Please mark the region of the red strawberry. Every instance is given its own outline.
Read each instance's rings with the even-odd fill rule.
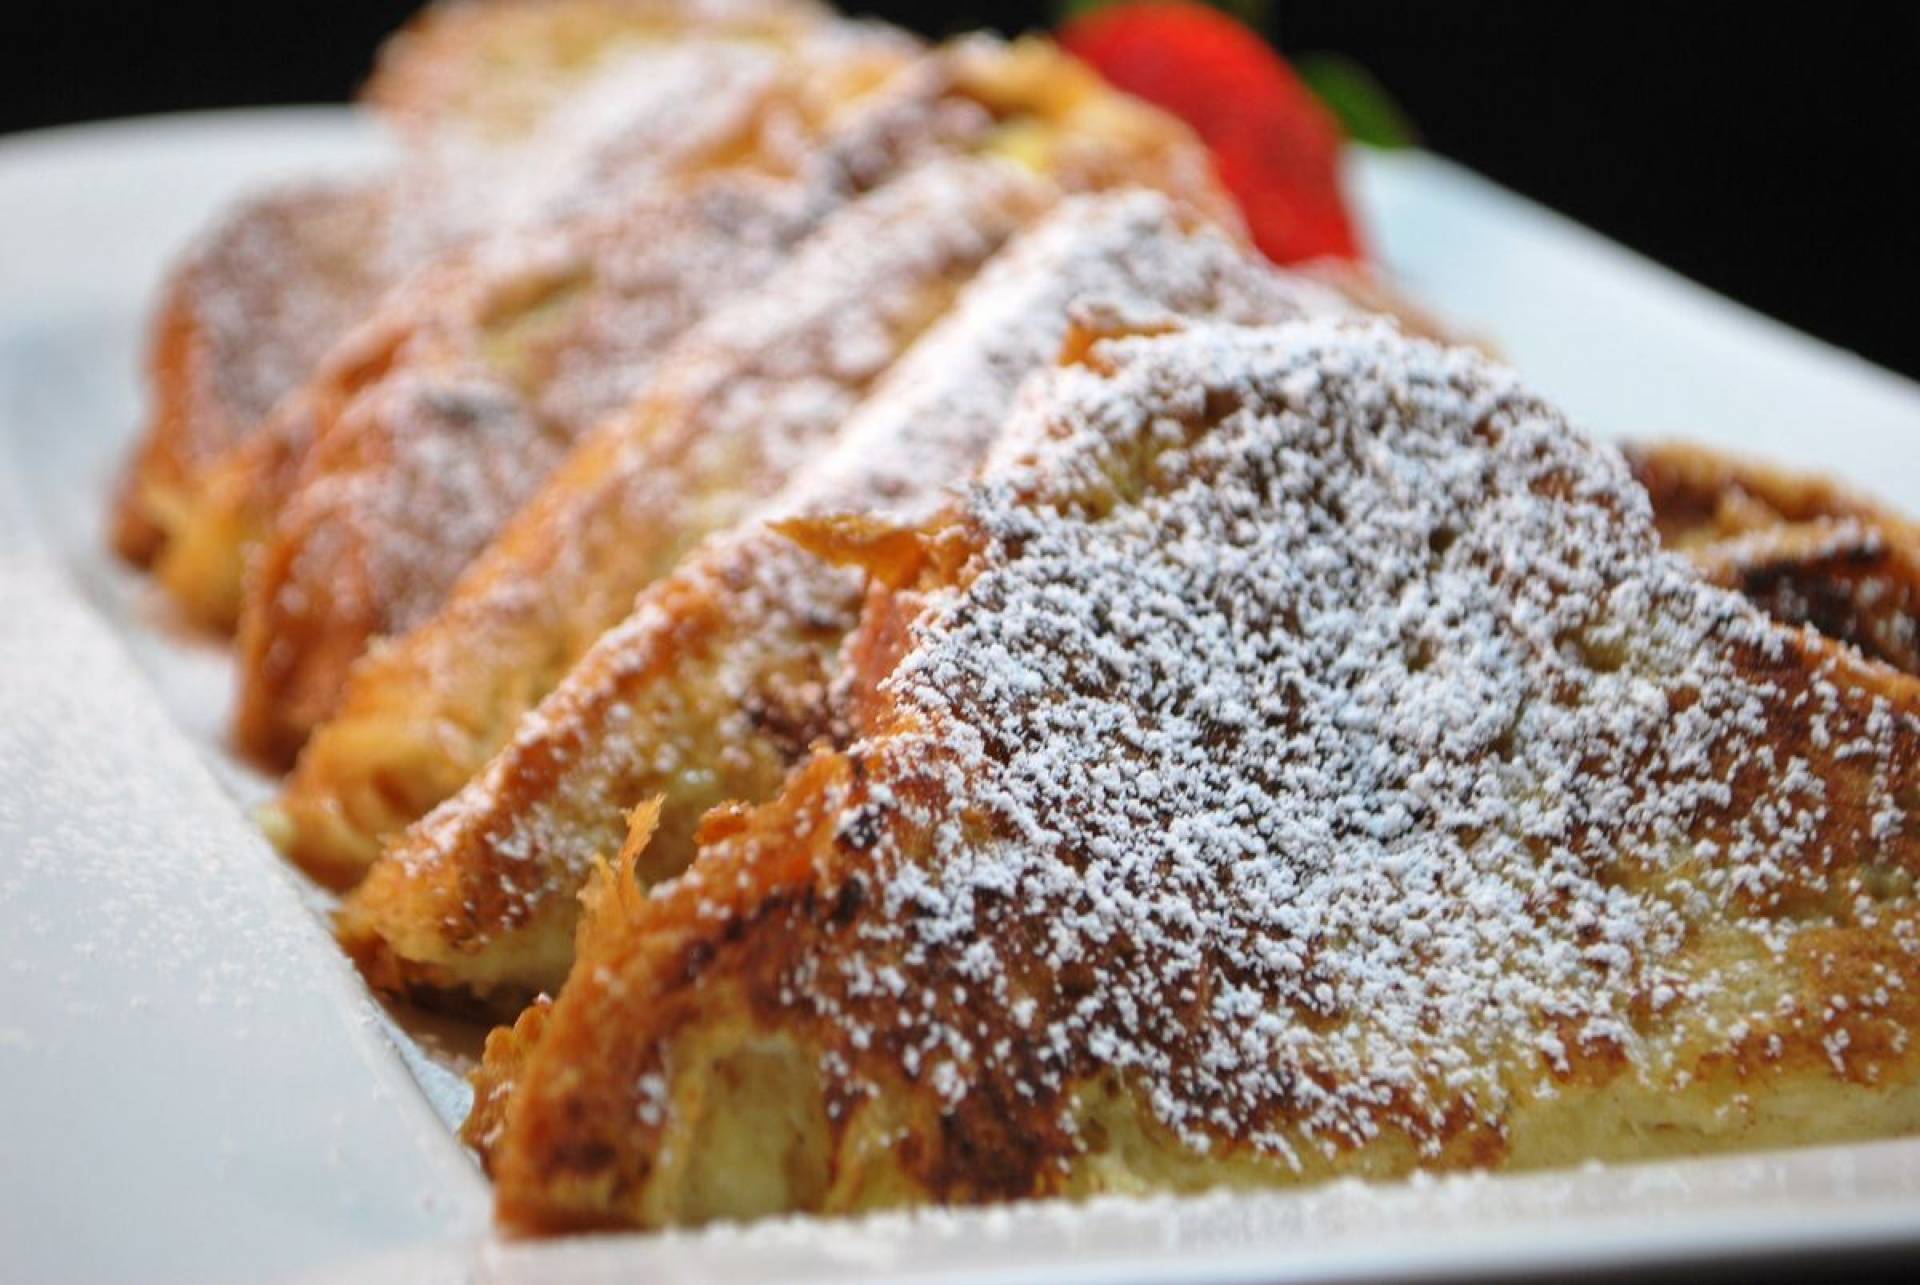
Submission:
[[[1272,48],[1248,28],[1206,5],[1173,1],[1113,4],[1067,24],[1057,35],[1063,47],[1095,68],[1111,84],[1159,106],[1186,121],[1211,150],[1222,180],[1243,209],[1256,244],[1269,258],[1284,264],[1322,256],[1360,259],[1360,243],[1340,188],[1339,161],[1342,138],[1337,124]]]

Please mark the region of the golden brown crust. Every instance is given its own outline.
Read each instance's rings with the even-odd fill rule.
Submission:
[[[1410,1108],[1395,1129],[1332,1154],[1302,1147],[1300,1168],[1232,1146],[1199,1159],[1153,1119],[1138,1090],[1088,1064],[1077,1075],[1088,1137],[1068,1137],[1055,1124],[1057,1102],[976,1084],[958,1112],[945,1111],[929,1085],[904,1077],[890,1057],[850,1049],[832,1021],[799,1015],[786,999],[797,962],[848,949],[862,904],[833,873],[847,862],[845,823],[869,797],[857,762],[826,754],[794,778],[777,802],[716,828],[701,856],[703,880],[656,897],[579,963],[533,1054],[522,1048],[514,1067],[521,1085],[493,1154],[498,1216],[509,1229],[540,1234],[617,1225],[654,1226],[776,1211],[692,1199],[704,1180],[668,1146],[675,1111],[706,1117],[742,1107],[734,1098],[709,1105],[692,1084],[777,1039],[788,1066],[836,1058],[860,1068],[873,1095],[848,1103],[813,1085],[816,1138],[792,1149],[826,1158],[788,1193],[812,1200],[779,1211],[847,1212],[905,1203],[947,1204],[1170,1187],[1297,1185],[1339,1176],[1396,1177],[1416,1166],[1428,1171],[1565,1165],[1587,1159],[1626,1160],[1869,1137],[1920,1127],[1915,1058],[1907,1037],[1920,1022],[1920,967],[1907,935],[1920,923],[1909,906],[1876,924],[1834,927],[1797,939],[1772,983],[1799,1006],[1721,1046],[1692,1047],[1665,1086],[1637,1085],[1620,1053],[1603,1045],[1543,1074],[1554,1085],[1491,1129],[1464,1110],[1436,1124]],[[623,1086],[661,1077],[660,1127],[630,1124],[636,1097]],[[1736,942],[1704,937],[1703,967],[1751,967],[1759,962]],[[1873,1010],[1828,1008],[1827,995],[1885,994]],[[1816,642],[1788,668],[1806,674],[1833,658]],[[1911,683],[1882,684],[1904,710],[1919,709]],[[968,1030],[995,1039],[991,1015],[965,1012]],[[1903,881],[1920,872],[1910,841],[1898,857]],[[1849,1049],[1846,1067],[1835,1072],[1835,1039]],[[1663,1022],[1649,1010],[1642,1035],[1656,1036]]]
[[[380,258],[390,212],[385,186],[370,182],[350,185],[309,184],[267,192],[234,208],[185,256],[164,287],[148,347],[149,421],[120,485],[112,532],[116,550],[133,562],[149,564],[179,530],[222,453],[246,438],[389,283]],[[195,618],[219,626],[218,607],[190,612]]]
[[[951,42],[942,50],[958,90],[987,109],[1002,124],[991,144],[995,152],[1045,175],[1067,192],[1090,192],[1126,188],[1150,188],[1170,195],[1211,226],[1245,232],[1237,206],[1220,183],[1209,152],[1183,122],[1141,100],[1115,91],[1090,69],[1041,36],[1028,35],[1008,43],[977,36]]]
[[[795,61],[788,112],[769,116],[764,146],[742,152],[733,164],[614,210],[479,247],[459,273],[443,268],[438,289],[388,303],[407,320],[397,361],[330,421],[320,424],[266,550],[246,581],[241,634],[242,712],[237,728],[244,747],[263,755],[295,746],[338,705],[349,668],[372,639],[409,630],[436,609],[453,581],[584,431],[637,396],[674,338],[723,298],[761,282],[834,207],[946,141],[938,75],[897,40],[835,40],[818,65]],[[810,140],[794,175],[755,172],[791,157],[795,130]]]
[[[337,717],[302,760],[283,804],[300,861],[348,874],[378,851],[378,844],[470,778],[506,741],[515,723],[606,628],[626,614],[635,593],[669,568],[697,535],[742,516],[809,449],[791,414],[772,412],[762,433],[736,421],[740,393],[716,394],[722,376],[764,395],[863,386],[883,368],[845,372],[828,318],[814,318],[821,288],[792,301],[795,334],[765,335],[766,353],[727,354],[724,368],[698,350],[726,346],[709,338],[664,367],[658,390],[592,434],[460,582],[442,610],[368,662],[349,684]],[[1053,186],[1162,185],[1189,206],[1226,216],[1201,150],[1181,126],[1143,106],[1123,101],[1043,41],[968,42],[942,52],[938,67],[954,100],[985,108],[997,125],[963,150],[988,152],[987,159],[940,161],[874,197],[875,206],[915,205],[921,189],[935,189],[927,209],[869,233],[870,248],[838,250],[850,269],[833,275],[850,298],[836,310],[844,328],[876,331],[860,344],[896,352],[945,308],[958,288],[1000,242],[1041,207]],[[321,584],[295,595],[309,615],[326,622],[339,614]],[[777,296],[810,278],[798,265],[766,286]],[[1047,179],[1038,185],[1002,168],[1007,157]],[[265,631],[277,653],[296,655],[282,629]],[[289,696],[279,691],[250,704],[284,709]],[[815,445],[836,424],[822,421],[805,434]],[[737,460],[722,460],[716,442],[737,441]],[[855,207],[843,228],[851,234],[861,216]],[[820,236],[822,253],[836,234],[831,225]]]
[[[1635,478],[1649,493],[1662,543],[1678,549],[1737,536],[1780,524],[1843,518],[1897,525],[1904,521],[1867,496],[1825,477],[1791,471],[1699,445],[1674,442],[1629,443],[1623,449]]]
[[[611,853],[625,832],[627,810],[659,793],[667,803],[641,873],[649,884],[676,872],[707,809],[730,799],[766,797],[810,742],[827,731],[824,692],[834,654],[850,621],[846,605],[797,599],[764,570],[787,565],[761,541],[717,552],[649,590],[636,617],[593,651],[541,710],[540,720],[488,767],[472,804],[453,800],[393,847],[346,900],[338,923],[342,940],[355,956],[384,961],[371,978],[386,989],[416,993],[459,988],[510,1012],[532,992],[558,988],[571,964],[578,889],[593,856]],[[539,845],[563,834],[566,858]]]
[[[149,565],[168,537],[155,512],[165,501],[156,502],[155,487],[179,489],[183,465],[174,458],[179,451],[169,443],[190,433],[188,405],[194,401],[193,355],[195,327],[185,282],[176,278],[165,287],[154,320],[146,364],[151,403],[149,424],[118,485],[110,526],[112,546],[121,557],[139,566]]]
[[[858,576],[828,571],[773,533],[744,531],[713,540],[644,592],[628,619],[603,636],[485,769],[449,802],[395,840],[348,902],[356,951],[379,949],[413,963],[410,985],[439,989],[460,976],[501,1003],[564,977],[574,897],[592,854],[612,848],[624,810],[643,797],[664,795],[667,821],[648,853],[648,882],[676,873],[692,854],[695,822],[716,802],[763,800],[814,739],[838,728],[826,694],[841,641],[860,609]],[[1058,349],[1076,304],[1091,296],[1141,315],[1293,316],[1331,298],[1260,266],[1219,234],[1180,226],[1166,200],[1136,193],[1070,201],[989,265],[952,314],[929,332],[851,417],[775,509],[812,515],[850,505],[927,506],[938,503],[942,484],[962,477],[988,450],[1025,376],[1044,367]],[[778,523],[779,531],[871,570],[891,544],[888,527],[871,518],[809,516]],[[368,764],[395,761],[408,736],[368,734],[340,747]],[[577,593],[499,596],[493,611],[520,601],[532,622],[550,621]],[[537,673],[560,629],[537,628],[515,677]],[[312,741],[308,761],[349,729],[373,724],[341,719]],[[465,667],[442,668],[448,692],[472,689]],[[553,493],[569,507],[587,491],[563,477]],[[899,574],[922,555],[908,536]],[[593,583],[568,573],[559,584]]]
[[[294,854],[305,862],[348,863],[452,793],[507,741],[515,724],[604,630],[628,614],[638,593],[712,530],[742,518],[788,479],[795,460],[819,450],[868,388],[946,307],[973,273],[1010,235],[1051,203],[1051,189],[994,160],[955,158],[934,161],[848,208],[737,308],[723,309],[663,358],[660,376],[634,407],[594,429],[469,570],[434,616],[366,661],[350,682],[340,710],[304,753],[280,805],[295,830]],[[406,793],[369,791],[367,781],[406,782]]]
[[[803,0],[442,0],[424,7],[384,42],[359,99],[407,132],[421,134],[460,128],[493,135],[521,132],[547,112],[592,69],[636,45],[695,34],[788,41],[828,20],[828,10]]]
[[[1920,675],[1920,530],[1868,497],[1824,478],[1796,473],[1693,446],[1666,443],[1628,445],[1626,453],[1637,480],[1648,489],[1663,542],[1686,552],[1711,581],[1739,591],[1776,619],[1809,627],[1908,673]]]
[[[469,1077],[474,1091],[473,1105],[460,1131],[462,1140],[478,1154],[484,1167],[491,1171],[491,1155],[504,1127],[507,1106],[522,1067],[544,1035],[546,1019],[551,1009],[551,1000],[543,996],[524,1008],[512,1025],[495,1028],[486,1038],[482,1062]]]
[[[1783,629],[1682,576],[1629,537],[1617,547],[1699,618],[1715,655],[1670,694],[1676,717],[1734,694],[1743,718],[1700,741],[1708,760],[1613,759],[1629,789],[1678,790],[1691,773],[1727,788],[1656,818],[1677,848],[1605,859],[1600,902],[1517,906],[1493,918],[1603,956],[1639,944],[1574,916],[1584,904],[1664,906],[1681,920],[1644,979],[1619,992],[1617,1024],[1596,1029],[1551,1007],[1527,1017],[1514,1044],[1451,1046],[1448,1031],[1475,1018],[1432,1014],[1440,1054],[1377,1092],[1315,1059],[1374,1012],[1304,997],[1290,1013],[1220,991],[1236,961],[1204,962],[1187,997],[1130,1025],[1114,1014],[1110,975],[1140,951],[1187,950],[1181,940],[1155,945],[1146,921],[1082,908],[1101,930],[1090,937],[996,899],[991,860],[971,885],[982,904],[963,914],[942,891],[942,866],[1020,843],[993,811],[951,807],[990,766],[932,711],[967,707],[971,683],[1019,673],[939,649],[906,679],[866,689],[868,740],[849,753],[819,753],[764,807],[717,814],[686,877],[595,919],[537,1048],[523,1061],[494,1159],[499,1217],[516,1231],[700,1222],[716,1217],[1222,1185],[1274,1185],[1469,1167],[1533,1167],[1859,1138],[1920,1129],[1920,909],[1912,896],[1920,855],[1920,682],[1809,631]],[[1006,560],[1049,533],[983,501],[928,528],[928,545],[971,555],[922,561],[913,585],[878,592],[865,632],[882,666],[906,636],[924,648],[999,600]],[[1298,1033],[1281,1045],[1306,1077],[1244,1080],[1269,1097],[1257,1115],[1224,1090],[1174,1129],[1163,1095],[1247,1054],[1201,1037],[1220,1021],[1216,1001]],[[1173,1030],[1173,1068],[1065,1036],[1096,1001],[1093,1030]],[[1100,489],[1183,485],[1190,465],[1157,474],[1151,455],[1119,478],[1095,469],[1064,512],[1101,511]],[[1206,434],[1246,405],[1248,385],[1222,375],[1220,396],[1179,401],[1186,434]],[[1597,504],[1609,522],[1631,522],[1634,505],[1584,484],[1547,480],[1524,504]],[[1545,667],[1608,690],[1626,659],[1587,639],[1578,668]],[[1352,347],[1276,339],[1277,352],[1324,352],[1331,378],[1358,378]],[[1301,900],[1330,938],[1300,938],[1301,950],[1348,950],[1334,904]],[[1443,886],[1457,917],[1489,913],[1464,866]],[[1353,1101],[1365,1127],[1316,1124],[1328,1101]],[[1465,443],[1488,431],[1463,393],[1456,428]],[[1034,689],[1010,681],[1007,719],[1020,724]],[[1365,974],[1390,1010],[1398,964]],[[1043,760],[1063,768],[1103,742],[1067,743]],[[1811,781],[1820,805],[1782,815],[1780,804]],[[1496,1098],[1450,1087],[1490,1070]],[[1275,375],[1268,386],[1310,399],[1312,382]],[[1455,529],[1434,557],[1471,540],[1507,536]],[[968,936],[969,916],[992,914],[993,935]],[[1429,405],[1404,392],[1358,406]],[[1083,843],[1075,819],[1058,819],[1062,844]],[[1595,968],[1594,993],[1622,984]],[[1030,870],[1057,871],[1043,847]],[[1124,782],[1122,798],[1160,799]],[[1015,1002],[987,983],[1005,976]]]
[[[286,493],[280,475],[246,450],[220,452],[253,434],[277,399],[313,374],[330,341],[366,315],[387,288],[489,234],[616,202],[657,178],[723,168],[752,158],[751,138],[782,51],[801,38],[834,36],[805,6],[737,0],[690,3],[634,3],[459,4],[418,41],[402,39],[390,63],[389,87],[459,85],[474,95],[435,114],[397,110],[408,129],[396,164],[346,191],[309,188],[265,195],[239,208],[182,264],[160,323],[155,350],[155,425],[124,489],[117,538],[128,554],[149,561],[175,532],[191,546],[163,568],[163,581],[190,617],[229,630],[236,616],[243,559]],[[598,65],[616,48],[649,62],[601,72]],[[548,37],[579,55],[548,64]],[[277,449],[298,459],[305,442],[288,436]],[[606,18],[605,49],[595,44],[594,13]],[[191,473],[176,467],[188,448],[198,452]],[[689,80],[703,87],[697,99],[683,93]]]
[[[705,899],[690,887],[671,885],[634,918],[596,926],[590,937],[621,948],[617,958],[622,979],[648,979],[648,990],[668,1002],[637,1004],[614,1023],[595,1029],[580,998],[571,998],[554,1010],[531,1056],[519,1069],[539,1077],[561,1064],[595,1068],[582,1085],[591,1094],[624,1074],[635,1083],[666,1073],[659,1052],[673,1026],[698,1016],[693,1003],[669,999],[673,978],[699,979],[720,958],[699,922]],[[545,1158],[567,1151],[577,1135],[527,1104],[546,1101],[540,1085],[521,1079],[495,1159],[501,1217],[510,1226],[526,1228],[564,1220],[570,1228],[621,1222],[614,1202],[559,1200],[551,1210],[520,1207],[527,1201],[544,1206],[541,1195],[559,1186],[602,1187],[601,1172],[647,1172],[654,1164],[654,1146],[665,1115],[595,1142],[583,1165],[547,1165]],[[743,933],[730,956],[752,948],[770,965],[764,950],[780,939],[785,926],[799,927],[780,900],[803,897],[811,854],[804,840],[809,817],[820,841],[831,843],[831,809],[785,808],[776,802],[763,811],[780,810],[782,841],[759,863],[724,863],[713,870],[726,919],[760,924],[759,932]],[[788,794],[812,801],[844,782],[846,766],[836,757],[825,757],[801,773]],[[616,1093],[579,1107],[582,1119],[619,1109]],[[725,978],[729,1009],[751,1011],[752,999],[734,989],[732,976]],[[592,983],[568,986],[568,996],[583,996]],[[542,1157],[537,1179],[527,1172],[533,1155]],[[787,939],[797,949],[802,936],[797,932]]]
[[[1691,556],[1709,579],[1737,590],[1776,619],[1806,626],[1909,674],[1920,675],[1920,543],[1906,526],[1869,525],[1856,520],[1820,520],[1764,528],[1749,534],[1695,547]]]

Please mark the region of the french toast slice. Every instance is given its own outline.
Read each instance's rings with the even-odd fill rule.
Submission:
[[[1920,674],[1920,529],[1878,501],[1831,480],[1677,442],[1626,445],[1626,461],[1653,504],[1653,519],[1666,545],[1683,549],[1708,579],[1745,595],[1775,619],[1808,626],[1909,674]]]
[[[886,315],[901,308],[930,319],[996,242],[968,232],[965,221],[1008,201],[1007,178],[983,178],[979,191],[892,198],[911,207],[895,227],[845,232],[848,248],[817,253],[818,266],[791,268],[763,304],[752,298],[708,327],[716,337],[694,341],[695,354],[720,351],[731,366],[696,356],[692,379],[674,376],[675,359],[659,378],[664,388],[595,429],[425,623],[390,642],[351,674],[337,714],[302,756],[281,809],[292,849],[309,866],[364,867],[380,841],[462,785],[505,741],[516,721],[695,537],[741,516],[745,503],[764,499],[838,424],[859,388],[907,345],[916,329]],[[988,111],[995,127],[965,151],[1034,171],[1051,187],[1157,186],[1223,222],[1233,219],[1187,131],[1142,105],[1120,100],[1046,44],[969,41],[941,53],[957,96]],[[911,243],[942,201],[954,212],[945,230],[964,239],[953,251],[923,252]],[[870,331],[858,370],[846,371],[846,347],[832,340],[836,323],[851,334]],[[938,299],[908,278],[932,270]],[[977,158],[962,165],[985,177],[994,172]],[[811,302],[785,298],[797,284]],[[753,340],[728,343],[729,331]]]
[[[244,202],[201,237],[166,284],[149,353],[152,410],[148,427],[124,479],[112,536],[122,555],[142,564],[152,561],[183,526],[196,547],[160,563],[160,576],[192,619],[231,630],[238,601],[239,560],[215,555],[220,543],[192,522],[208,475],[227,449],[257,429],[280,399],[312,374],[331,346],[408,273],[487,233],[612,203],[665,176],[713,167],[738,150],[799,36],[778,26],[728,25],[687,13],[620,44],[621,56],[552,79],[541,112],[513,129],[458,124],[408,134],[393,165],[352,182],[312,183],[275,189]],[[514,81],[508,76],[497,85],[510,98]],[[478,17],[489,6],[462,6]]]
[[[402,827],[458,787],[506,739],[514,721],[606,627],[626,614],[638,589],[668,571],[703,535],[744,518],[828,438],[903,349],[944,311],[982,262],[1054,200],[1051,186],[993,157],[939,157],[855,202],[828,222],[758,287],[696,325],[661,361],[660,373],[634,405],[595,428],[459,582],[449,602],[418,627],[366,658],[353,675],[341,708],[304,751],[279,807],[292,857],[332,883],[357,879],[383,835]]]
[[[803,0],[437,0],[423,8],[382,43],[373,69],[358,99],[410,137],[426,137],[456,131],[498,138],[521,134],[570,98],[580,81],[617,63],[626,55],[694,32],[789,43],[833,19],[830,8]]]
[[[1633,442],[1622,447],[1630,469],[1649,496],[1660,537],[1667,546],[1685,550],[1782,525],[1829,520],[1854,520],[1882,527],[1897,527],[1908,521],[1857,490],[1824,477],[1798,472],[1692,443],[1672,442]]]
[[[1500,367],[1375,325],[1305,322],[1270,328],[1206,327],[1097,344],[1014,417],[1000,465],[936,520],[881,542],[855,714],[860,741],[813,757],[767,805],[713,815],[687,873],[641,896],[628,869],[598,877],[571,977],[494,1087],[486,1149],[503,1224],[518,1232],[681,1224],[789,1212],[1390,1178],[1420,1170],[1534,1168],[1891,1135],[1920,1129],[1920,910],[1920,684],[1810,630],[1781,625],[1658,546],[1651,508],[1615,450],[1591,442]]]
[[[271,531],[250,563],[242,597],[236,734],[242,747],[266,760],[284,762],[338,701],[346,670],[373,638],[406,630],[432,612],[459,573],[587,428],[641,392],[676,338],[716,305],[764,281],[803,238],[860,193],[984,128],[984,120],[946,92],[947,80],[934,63],[888,35],[857,39],[840,31],[836,58],[796,63],[785,108],[762,118],[771,173],[742,162],[623,202],[617,208],[490,240],[457,264],[442,264],[423,288],[405,287],[381,309],[397,341],[334,415],[310,424],[294,418],[293,484],[284,501],[253,506],[272,515]]]
[[[1920,676],[1920,542],[1907,524],[1877,525],[1854,519],[1822,519],[1773,527],[1694,548],[1690,555],[1708,579],[1736,590],[1778,619],[1807,625],[1905,673]]]
[[[200,237],[166,281],[153,324],[146,358],[152,405],[148,423],[121,481],[112,516],[112,546],[125,559],[146,566],[158,554],[213,463],[264,418],[389,284],[381,252],[389,230],[392,196],[383,182],[302,183],[278,187],[240,203]]]
[[[859,575],[826,567],[756,521],[701,548],[671,575],[644,591],[629,617],[602,636],[471,784],[392,843],[345,903],[338,921],[342,940],[383,988],[482,999],[507,1012],[537,991],[557,989],[571,960],[578,892],[595,856],[618,850],[631,808],[658,796],[658,829],[646,850],[642,871],[650,883],[677,873],[691,855],[699,817],[717,802],[764,799],[814,740],[834,730],[827,690],[862,597]],[[1182,315],[1271,320],[1341,307],[1336,296],[1262,265],[1221,232],[1185,221],[1166,198],[1139,192],[1073,199],[990,264],[949,317],[929,332],[846,423],[834,444],[760,515],[776,519],[828,508],[922,514],[979,462],[1010,409],[1021,381],[1059,356],[1074,314],[1090,327],[1116,316],[1138,325]],[[374,750],[388,753],[399,734],[387,731]]]
[[[1662,540],[1685,551],[1708,579],[1743,593],[1779,621],[1808,625],[1910,674],[1920,675],[1920,533],[1911,522],[1856,491],[1825,478],[1785,470],[1686,444],[1631,444],[1624,450],[1636,478],[1647,487]]]

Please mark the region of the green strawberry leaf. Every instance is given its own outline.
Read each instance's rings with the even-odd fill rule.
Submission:
[[[1419,135],[1401,106],[1370,72],[1348,56],[1325,52],[1301,55],[1291,60],[1296,73],[1338,120],[1349,139],[1381,149],[1389,150],[1415,146]]]

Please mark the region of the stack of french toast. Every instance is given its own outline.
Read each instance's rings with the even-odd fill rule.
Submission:
[[[167,284],[152,342],[152,419],[117,497],[112,538],[192,620],[235,636],[238,748],[288,775],[265,825],[293,862],[340,893],[339,940],[381,991],[506,1023],[489,1039],[466,1135],[494,1175],[501,1221],[515,1231],[661,1226],[776,1214],[1574,1164],[1895,1134],[1920,1128],[1920,627],[1920,546],[1906,520],[1845,489],[1681,445],[1618,448],[1589,439],[1498,363],[1426,326],[1377,282],[1263,260],[1194,133],[1038,38],[924,41],[794,0],[449,0],[389,41],[364,96],[397,140],[385,172],[261,193],[202,235]]]

